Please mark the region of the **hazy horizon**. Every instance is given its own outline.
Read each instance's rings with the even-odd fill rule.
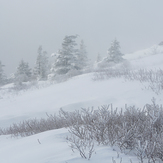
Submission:
[[[124,0],[126,1],[118,0],[45,0],[34,0],[36,1],[28,0],[0,0],[0,48],[0,60],[5,66],[5,73],[8,74],[15,72],[18,65],[21,59],[29,63],[32,68],[37,56],[37,50],[40,45],[48,52],[48,57],[52,53],[57,51],[61,46],[63,39],[66,35],[72,35],[79,34],[79,39],[83,39],[87,47],[88,57],[94,60],[99,52],[103,57],[107,55],[106,51],[109,47],[112,40],[116,38],[120,43],[122,53],[129,53],[152,46],[153,44],[157,44],[163,40],[161,35],[163,27],[163,10],[162,12],[163,1],[159,0],[155,1],[151,0]]]

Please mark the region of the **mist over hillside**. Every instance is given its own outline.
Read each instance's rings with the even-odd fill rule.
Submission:
[[[31,84],[30,82],[23,82],[28,87],[18,90],[14,90],[14,84],[12,83],[1,86],[0,91],[0,128],[5,130],[0,133],[5,133],[8,129],[12,131],[16,130],[21,131],[16,127],[26,122],[30,123],[30,119],[33,122],[54,114],[58,115],[61,107],[67,113],[77,110],[92,108],[97,109],[103,106],[111,106],[119,112],[127,107],[144,108],[148,104],[152,104],[152,99],[156,100],[155,102],[160,105],[163,104],[163,91],[161,86],[162,80],[163,47],[159,45],[155,45],[147,49],[124,55],[123,57],[127,62],[120,64],[116,64],[108,68],[91,71],[82,74],[69,77],[62,81],[39,81]],[[14,163],[27,162],[36,163],[54,162],[61,163],[66,162],[75,163],[86,162],[89,160],[81,158],[81,154],[78,151],[72,152],[70,147],[68,146],[66,138],[70,133],[64,128],[35,134],[27,137],[16,137],[11,138],[11,135],[0,135],[0,144],[2,147],[0,151],[1,160],[6,163]],[[140,161],[140,157],[134,156],[132,152],[127,154],[123,153],[118,147],[105,146],[94,144],[92,156],[88,162],[97,163],[102,160],[103,163],[119,161],[137,163]],[[142,161],[146,162],[149,160],[145,157]],[[8,153],[12,154],[8,158]]]

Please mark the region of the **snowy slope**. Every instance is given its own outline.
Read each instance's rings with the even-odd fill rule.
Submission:
[[[22,120],[37,117],[35,118],[46,117],[46,113],[50,114],[57,113],[60,108],[70,111],[83,107],[85,108],[94,106],[95,108],[101,105],[107,105],[111,103],[116,107],[120,108],[125,106],[125,104],[130,105],[135,105],[138,107],[142,107],[147,103],[151,103],[152,96],[156,98],[158,103],[163,103],[163,93],[157,95],[152,91],[145,89],[145,85],[136,81],[126,81],[123,79],[113,79],[101,81],[93,81],[93,73],[90,73],[75,77],[65,82],[51,85],[40,89],[33,89],[13,95],[6,95],[0,94],[1,99],[0,100],[0,127],[4,127],[8,126],[14,122],[19,122]],[[0,162],[5,163],[70,163],[83,163],[88,161],[81,158],[77,152],[73,153],[66,142],[65,138],[68,133],[66,129],[60,129],[58,130],[50,131],[23,138],[12,138],[9,136],[0,136]],[[157,50],[157,53],[153,53],[153,48],[148,49],[130,54],[125,55],[124,58],[128,59],[133,68],[142,68],[155,69],[162,68],[163,58],[163,47],[155,46]],[[112,157],[120,163],[120,158],[117,158],[117,152],[109,147],[100,147],[96,147],[96,153],[89,162],[94,163],[98,163],[100,162],[105,163],[112,162]],[[120,153],[120,155],[123,159],[123,163],[127,163],[132,159],[133,163],[137,163],[139,161],[133,156],[124,155]],[[3,90],[7,88],[7,85]]]
[[[124,57],[122,57],[130,61],[131,64],[133,68],[139,68],[154,69],[163,68],[163,46],[155,45],[147,49],[134,52],[134,53],[124,55]]]
[[[123,162],[129,162],[131,158],[134,163],[138,163],[137,159],[133,156],[128,156],[124,154],[119,153],[119,158],[117,158],[117,152],[112,149],[113,148],[107,147],[96,147],[95,153],[90,161],[80,158],[80,156],[78,152],[73,153],[65,140],[66,135],[68,134],[66,129],[57,129],[59,130],[55,130],[42,133],[28,137],[22,138],[12,139],[8,136],[1,136],[0,139],[0,146],[1,144],[0,153],[0,161],[3,163],[57,163],[84,163],[88,162],[93,163],[98,163],[100,162],[105,163],[112,162],[112,158],[113,158],[119,162],[121,158],[123,158]]]
[[[18,122],[23,119],[38,117],[46,117],[46,112],[49,114],[57,113],[60,108],[70,111],[76,109],[92,107],[96,107],[102,105],[107,105],[111,103],[116,107],[122,107],[126,104],[130,105],[143,106],[152,99],[152,97],[156,96],[155,93],[148,90],[143,90],[144,86],[138,82],[127,82],[123,79],[114,79],[103,81],[93,81],[93,74],[80,75],[82,76],[75,77],[66,82],[52,85],[48,87],[37,90],[30,90],[14,97],[9,99],[4,98],[0,100],[0,127],[9,126],[13,122]],[[161,100],[161,98],[158,99]]]

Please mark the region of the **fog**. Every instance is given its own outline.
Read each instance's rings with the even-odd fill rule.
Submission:
[[[79,34],[79,39],[83,39],[87,47],[87,51],[90,59],[94,60],[99,52],[103,56],[107,55],[106,51],[109,47],[112,40],[116,38],[120,43],[122,53],[130,53],[140,49],[147,48],[162,41],[163,41],[162,33],[163,27],[163,12],[162,8],[163,4],[162,0],[153,1],[155,0],[0,0],[0,60],[5,66],[5,72],[8,74],[15,72],[17,66],[21,59],[30,63],[30,66],[33,67],[37,56],[37,50],[40,44],[43,46],[43,50],[47,51],[49,56],[52,53],[57,51],[61,46],[63,38],[67,35],[72,35]]]

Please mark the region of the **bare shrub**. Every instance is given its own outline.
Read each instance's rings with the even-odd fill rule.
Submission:
[[[77,150],[80,154],[81,157],[89,160],[91,157],[94,151],[94,142],[92,138],[90,137],[89,133],[84,133],[84,137],[82,138],[79,137],[72,134],[71,137],[69,137],[67,138],[68,142],[69,143],[72,150],[74,153],[74,150]]]
[[[136,153],[135,154],[140,161],[140,163],[143,163],[143,161],[146,157],[146,155],[145,151],[147,147],[147,141],[143,142],[137,141],[137,145],[135,149],[136,149]]]
[[[125,80],[134,81],[138,81],[142,83],[146,82],[149,85],[146,88],[151,90],[157,94],[159,94],[163,89],[163,70],[159,69],[160,70],[151,70],[141,69],[133,71],[128,69],[118,69],[108,68],[110,69],[105,69],[96,71],[94,74],[93,80],[95,81],[100,80],[106,80],[112,78],[124,78]]]
[[[112,163],[117,163],[113,157],[112,158]],[[121,157],[119,163],[122,163],[122,159]]]
[[[77,150],[84,159],[90,159],[94,151],[94,145],[104,145],[117,146],[122,152],[126,152],[134,151],[135,155],[137,156],[141,163],[146,159],[150,162],[155,162],[159,160],[163,161],[163,110],[162,106],[157,105],[155,99],[152,99],[152,104],[146,104],[145,107],[141,109],[134,106],[126,107],[124,111],[123,110],[119,111],[113,108],[112,105],[105,106],[101,106],[96,110],[92,108],[78,110],[71,112],[67,112],[61,109],[60,110],[58,115],[47,115],[47,119],[33,119],[24,121],[17,124],[13,124],[8,128],[4,129],[0,129],[0,135],[9,134],[13,136],[28,136],[49,130],[61,128],[66,127],[70,133],[71,136],[67,138],[68,141],[72,150]]]
[[[154,162],[157,160],[162,160],[163,156],[162,147],[163,141],[162,143],[163,137],[163,124],[161,120],[163,114],[162,107],[157,105],[156,104],[154,99],[152,99],[152,105],[147,104],[143,109],[135,108],[134,106],[130,107],[127,107],[125,111],[118,112],[110,106],[103,106],[97,110],[82,110],[80,114],[83,121],[80,125],[73,125],[69,127],[69,132],[74,136],[83,141],[89,134],[89,141],[94,140],[98,144],[109,145],[113,146],[114,145],[118,146],[122,152],[128,151],[135,151],[135,155],[137,156],[141,163],[143,163],[143,159],[148,159],[149,162]]]
[[[11,134],[11,136],[15,137],[19,136],[23,137],[28,136],[42,132],[55,129],[66,127],[66,125],[62,119],[55,115],[48,115],[48,118],[44,119],[34,119],[26,120],[16,124],[17,123],[13,123],[10,127],[3,129],[0,130],[0,133],[4,135]]]

